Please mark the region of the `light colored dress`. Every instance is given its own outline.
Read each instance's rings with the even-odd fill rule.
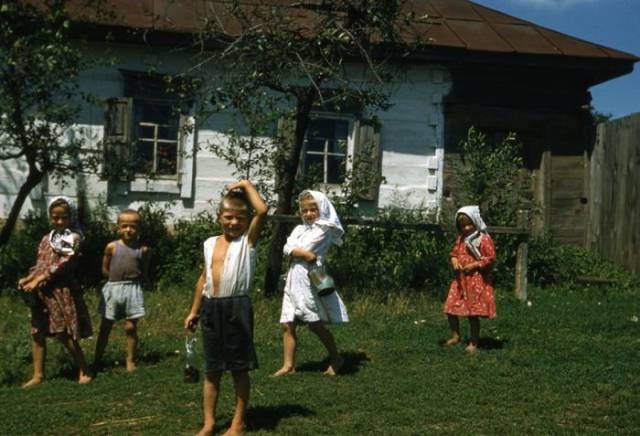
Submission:
[[[296,320],[309,323],[320,321],[335,323],[341,323],[349,321],[346,307],[338,292],[334,292],[327,296],[319,297],[313,289],[308,274],[310,267],[314,265],[302,260],[292,257],[285,284],[280,323],[287,323]],[[289,255],[294,248],[301,248],[314,252],[317,257],[317,264],[322,265],[325,255],[330,247],[334,243],[333,238],[335,233],[332,229],[325,225],[315,223],[310,225],[306,224],[298,225],[289,236],[284,247],[284,253]]]

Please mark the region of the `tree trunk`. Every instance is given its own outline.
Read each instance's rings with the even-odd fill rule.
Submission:
[[[305,135],[314,98],[314,92],[310,91],[299,96],[296,111],[296,123],[294,139],[290,144],[283,145],[287,148],[279,173],[279,182],[276,189],[277,199],[276,214],[292,214],[292,199],[294,192],[295,182]],[[276,295],[278,291],[278,283],[282,268],[283,254],[283,248],[289,232],[289,224],[276,222],[273,226],[273,233],[268,255],[265,277],[265,295],[270,296]]]
[[[8,241],[14,228],[25,200],[34,187],[43,180],[44,173],[37,170],[31,169],[26,180],[21,187],[12,206],[9,214],[0,231],[0,246],[5,245]]]

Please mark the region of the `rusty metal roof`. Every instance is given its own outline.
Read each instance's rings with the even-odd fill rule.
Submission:
[[[503,13],[467,0],[408,0],[404,7],[413,17],[412,36],[409,31],[405,38],[413,39],[417,36],[431,48],[464,50],[469,52],[523,55],[538,55],[623,61],[628,61],[632,64],[640,59],[634,55],[576,38]],[[81,0],[74,0],[70,9],[72,16],[79,21],[177,33],[192,33],[202,29],[207,19],[225,20],[231,34],[238,29],[227,14],[227,22],[222,7],[229,0],[106,0],[107,7],[114,11],[113,15],[100,16],[86,6],[81,6]],[[322,0],[308,0],[299,2],[291,0],[265,0],[279,5],[319,4]],[[296,19],[313,21],[312,12],[298,10]],[[245,0],[246,3],[257,2],[264,4],[264,0]]]
[[[466,50],[533,55],[551,55],[592,58],[608,58],[635,62],[640,59],[634,55],[583,40],[567,35],[503,13],[467,0],[409,0],[409,7],[428,15],[433,25],[431,29],[427,29],[431,44],[438,46],[462,48]]]

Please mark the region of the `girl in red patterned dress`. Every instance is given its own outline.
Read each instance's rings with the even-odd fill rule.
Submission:
[[[30,273],[18,281],[18,286],[22,291],[36,294],[31,307],[33,374],[32,378],[24,384],[23,389],[42,383],[44,376],[44,364],[46,352],[46,336],[56,336],[69,351],[79,369],[79,384],[89,383],[92,379],[87,367],[82,349],[79,344],[79,339],[90,336],[92,332],[90,318],[75,276],[75,270],[82,235],[76,230],[72,230],[75,219],[75,208],[73,202],[65,197],[56,197],[50,203],[48,209],[50,223],[54,229],[42,238],[38,248],[36,265],[30,269]]]
[[[480,317],[494,318],[496,314],[496,308],[491,268],[495,260],[495,250],[492,239],[487,232],[487,227],[481,217],[478,206],[465,206],[457,211],[455,221],[458,232],[458,236],[450,255],[452,267],[456,272],[456,278],[452,281],[444,307],[444,311],[447,315],[451,332],[451,336],[445,345],[454,345],[460,342],[459,316],[468,316],[470,327],[470,341],[465,350],[472,353],[477,350],[480,328]]]

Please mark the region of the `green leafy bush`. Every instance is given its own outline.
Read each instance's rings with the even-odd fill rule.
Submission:
[[[180,219],[174,225],[174,231],[171,237],[172,251],[162,256],[162,272],[159,276],[160,281],[171,283],[195,282],[197,273],[202,268],[203,260],[203,242],[211,236],[221,233],[216,216],[209,212],[202,212],[190,219]],[[158,252],[158,247],[152,246],[154,253]]]
[[[570,285],[575,284],[578,278],[582,276],[591,277],[597,277],[611,280],[614,286],[621,288],[627,288],[639,284],[639,279],[627,271],[621,266],[602,259],[598,255],[578,246],[570,245],[561,245],[554,243],[550,234],[546,234],[531,240],[529,250],[529,261],[528,265],[529,279],[532,283],[543,287],[564,284]]]

